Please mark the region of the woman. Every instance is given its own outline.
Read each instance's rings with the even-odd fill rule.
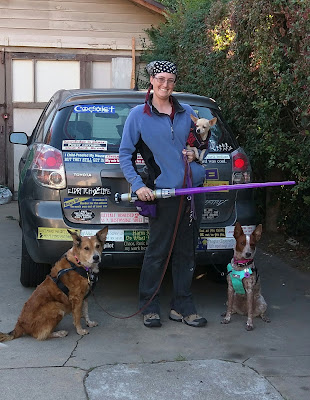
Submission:
[[[195,162],[195,155],[193,151],[186,151],[186,141],[190,131],[191,123],[190,115],[195,113],[189,105],[179,103],[172,95],[177,76],[176,65],[168,61],[154,61],[147,66],[147,70],[150,75],[150,84],[145,103],[132,109],[125,123],[120,150],[120,164],[125,177],[140,200],[154,202],[153,190],[167,188],[181,188],[185,180],[185,168],[184,155],[190,166],[193,187],[202,185],[205,177],[205,171],[203,166]],[[139,287],[140,307],[146,307],[142,310],[144,325],[148,327],[161,327],[160,314],[159,293],[149,302],[158,287],[169,251],[180,204],[180,197],[156,200],[156,217],[149,217],[150,236],[141,271]],[[194,257],[197,238],[197,230],[199,226],[204,202],[204,195],[195,195],[195,209],[197,217],[196,223],[191,224],[191,208],[186,198],[181,204],[181,216],[171,258],[173,285],[174,290],[169,317],[172,321],[183,322],[191,326],[200,327],[206,324],[207,320],[197,314],[190,289],[195,265]],[[141,154],[148,169],[148,177],[144,182],[135,169],[134,161],[137,151]],[[153,94],[149,93],[153,87]]]

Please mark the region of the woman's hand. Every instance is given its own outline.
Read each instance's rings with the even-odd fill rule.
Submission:
[[[189,163],[194,161],[196,158],[195,152],[193,150],[183,149],[182,153],[184,156],[185,154]]]
[[[152,190],[145,186],[143,187],[142,187],[136,191],[137,197],[138,195],[139,200],[144,201],[151,201],[155,200],[155,198]]]

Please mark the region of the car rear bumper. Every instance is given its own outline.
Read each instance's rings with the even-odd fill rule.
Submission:
[[[72,239],[66,230],[79,230],[81,233],[89,231],[93,234],[103,226],[86,225],[66,223],[63,215],[61,206],[59,201],[34,201],[28,200],[20,203],[19,206],[21,216],[23,235],[28,252],[33,261],[37,263],[52,264],[56,262],[72,245]],[[144,254],[144,247],[140,246],[141,251],[118,251],[118,247],[122,244],[118,242],[111,246],[107,246],[103,253],[101,265],[104,267],[128,267],[141,266]],[[137,227],[131,225],[125,228],[131,231],[137,229]],[[111,230],[117,229],[111,226]]]
[[[81,230],[81,234],[90,230],[92,235],[103,226],[74,224],[65,222],[60,202],[54,201],[30,200],[28,199],[21,202],[19,206],[21,217],[23,234],[28,253],[35,263],[54,264],[72,245],[72,240],[67,230]],[[232,233],[233,227],[232,225],[225,228],[215,226],[207,229],[219,229],[218,233],[223,237],[200,237],[197,250],[196,258],[197,264],[225,264],[230,261],[233,252],[234,240]],[[103,253],[102,264],[105,267],[128,267],[141,266],[146,245],[128,247],[125,252],[124,242],[116,239],[116,242],[107,242],[107,246]],[[243,213],[248,207],[243,207],[242,212],[243,216],[238,219],[241,224],[254,229],[253,218],[253,213]],[[116,226],[109,226],[111,233],[119,230],[123,232],[132,231],[144,232],[148,229],[146,225],[137,227],[130,225],[125,228],[120,229]]]

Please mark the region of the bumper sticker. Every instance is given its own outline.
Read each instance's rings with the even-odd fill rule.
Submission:
[[[149,220],[147,218],[142,216],[137,212],[102,212],[101,215],[101,223],[104,224],[117,224],[136,223],[145,223]]]
[[[209,180],[213,179],[214,180],[218,180],[219,178],[218,169],[216,168],[212,168],[214,169],[206,169],[206,179]]]
[[[62,143],[62,150],[68,150],[66,151],[74,150],[78,151],[82,150],[91,151],[106,151],[107,149],[107,141],[99,140],[63,140]]]
[[[95,187],[68,187],[67,191],[68,195],[85,196],[100,196],[111,195],[111,187],[105,187],[97,186]]]
[[[107,208],[108,203],[107,202],[107,198],[91,197],[93,198],[82,197],[79,197],[75,198],[64,198],[63,207],[65,209],[85,210],[90,209],[98,209]]]
[[[76,211],[75,211],[71,214],[73,219],[77,220],[78,221],[87,221],[92,220],[95,216],[95,214],[90,210],[78,210]]]
[[[114,229],[116,230],[109,229],[108,232],[107,239],[105,240],[112,242],[123,242],[124,240],[124,230],[120,230]],[[81,236],[93,236],[101,229],[96,230],[90,229],[83,229],[81,232]]]
[[[68,163],[104,163],[105,161],[105,156],[104,154],[92,153],[81,153],[67,152],[62,153],[64,157],[64,161]]]
[[[112,105],[107,105],[95,104],[93,105],[76,105],[74,108],[73,112],[76,113],[95,113],[108,114],[115,113],[116,108]]]
[[[210,180],[206,180],[203,185],[205,187],[212,186],[229,185],[229,181]],[[220,190],[217,192],[228,192],[228,190]]]
[[[38,227],[38,239],[45,240],[66,241],[71,241],[72,243],[72,237],[65,228],[54,228]],[[80,231],[76,229],[69,229],[78,233],[80,232]]]
[[[149,237],[149,231],[145,230],[143,231],[133,230],[129,231],[125,230],[124,235],[124,250],[127,251],[145,251],[146,249]]]

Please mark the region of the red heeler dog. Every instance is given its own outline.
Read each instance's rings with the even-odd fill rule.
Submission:
[[[66,336],[68,332],[63,330],[53,331],[57,325],[63,318],[65,314],[72,313],[73,317],[73,321],[76,331],[80,335],[85,335],[89,332],[81,327],[81,316],[85,319],[87,326],[92,327],[99,325],[95,322],[90,320],[88,314],[88,303],[85,297],[91,289],[92,284],[96,282],[99,271],[98,265],[101,260],[101,255],[108,231],[107,226],[91,237],[81,237],[75,232],[69,231],[73,240],[73,246],[53,267],[50,274],[46,278],[34,291],[24,306],[13,331],[7,334],[0,333],[0,343],[18,338],[24,335],[29,335],[39,340],[44,340],[50,338],[58,338]]]

